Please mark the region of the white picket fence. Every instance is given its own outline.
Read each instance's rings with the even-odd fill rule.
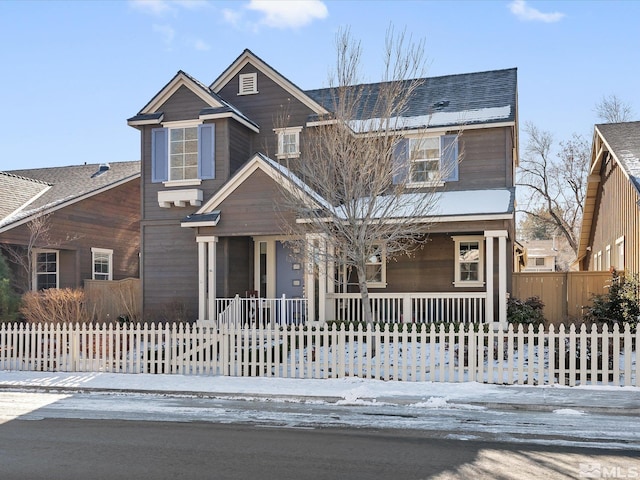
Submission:
[[[386,324],[374,327],[326,325],[269,325],[244,328],[235,324],[213,328],[184,324],[90,325],[86,324],[38,325],[1,324],[0,329],[0,370],[87,372],[148,373],[278,377],[285,378],[340,378],[350,376],[388,380],[448,382],[478,382],[504,384],[539,384],[640,386],[640,376],[637,371],[640,332],[632,333],[628,326],[624,330],[579,326],[542,329],[510,326],[507,332],[494,332],[485,325],[470,325],[458,331],[451,325]]]

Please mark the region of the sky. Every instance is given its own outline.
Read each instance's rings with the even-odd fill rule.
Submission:
[[[374,82],[381,79],[385,33],[390,26],[417,41],[424,41],[428,77],[517,67],[520,130],[528,121],[562,141],[577,132],[591,140],[594,123],[601,123],[593,109],[604,96],[615,95],[633,107],[635,119],[640,119],[640,30],[636,27],[640,12],[640,1],[542,1],[524,0],[464,1],[383,1],[259,0],[241,1],[155,0],[65,1],[2,0],[0,6],[0,62],[3,66],[0,114],[0,170],[7,170],[136,160],[140,158],[139,132],[126,124],[180,69],[209,86],[247,47],[303,90],[327,86],[330,70],[335,64],[335,35],[347,27],[362,46],[362,80]]]

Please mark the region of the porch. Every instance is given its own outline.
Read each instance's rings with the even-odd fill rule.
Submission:
[[[217,326],[228,325],[254,327],[264,327],[268,325],[298,325],[310,323],[323,323],[327,321],[346,322],[364,322],[364,316],[361,296],[357,293],[325,293],[324,316],[320,318],[310,307],[310,302],[304,298],[288,298],[284,295],[279,298],[237,297],[231,298],[219,298],[215,300],[216,318]],[[470,293],[370,293],[369,297],[374,323],[462,323],[469,324],[485,323],[487,318],[487,295],[484,291]],[[199,322],[204,325],[209,322]]]

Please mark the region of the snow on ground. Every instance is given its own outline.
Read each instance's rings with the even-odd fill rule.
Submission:
[[[316,428],[321,425],[357,428],[373,428],[416,429],[461,440],[483,438],[511,442],[522,442],[640,450],[640,432],[627,426],[637,423],[640,412],[640,387],[584,386],[580,387],[491,385],[472,382],[450,383],[383,381],[353,377],[322,380],[145,374],[35,372],[0,371],[0,424],[16,419],[35,420],[42,418],[80,418],[190,422],[251,423],[260,426],[278,426],[288,428]]]

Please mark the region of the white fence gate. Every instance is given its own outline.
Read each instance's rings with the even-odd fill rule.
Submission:
[[[484,325],[461,326],[459,330],[449,324],[387,324],[382,326],[341,328],[335,325],[270,325],[245,328],[237,324],[223,325],[216,328],[181,324],[94,325],[78,324],[0,325],[0,370],[185,374],[303,378],[339,378],[350,376],[388,380],[450,382],[470,381],[501,384],[554,384],[571,385],[586,384],[640,386],[640,376],[637,371],[640,332],[633,333],[628,326],[623,330],[580,326],[540,328],[512,327],[506,332],[493,332]]]

